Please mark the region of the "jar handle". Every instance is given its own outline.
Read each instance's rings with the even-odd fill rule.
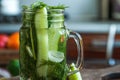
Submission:
[[[77,48],[78,55],[77,59],[76,64],[75,66],[79,69],[82,68],[83,62],[83,43],[81,35],[79,33],[70,31],[69,36],[69,38],[73,38],[76,44]]]

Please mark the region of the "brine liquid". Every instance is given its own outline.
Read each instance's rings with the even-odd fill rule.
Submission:
[[[41,63],[38,67],[37,63],[37,59],[34,58],[32,54],[31,56],[31,52],[29,52],[29,50],[30,49],[32,49],[31,39],[29,29],[25,28],[27,29],[21,29],[20,34],[20,80],[30,80],[28,79],[33,80],[66,80],[67,74],[66,76],[67,72],[68,68],[67,69],[66,60],[66,37],[67,39],[65,31],[63,29],[59,29],[59,30],[54,32],[54,30],[47,30],[48,36],[48,46],[49,44],[48,50],[49,48],[48,53],[48,60],[41,60],[40,63]],[[43,67],[42,68],[46,67],[46,72],[42,72],[45,73],[47,74],[45,76],[41,76],[37,73],[38,68],[39,68]],[[56,41],[55,39],[59,38],[57,39],[60,39]],[[29,49],[28,48],[25,46],[29,46],[29,48]],[[57,48],[57,51],[54,50]],[[39,58],[39,56],[35,57],[38,58]],[[36,43],[34,46],[37,45]],[[44,69],[43,71],[45,71]]]

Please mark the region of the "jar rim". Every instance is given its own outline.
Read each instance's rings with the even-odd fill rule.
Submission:
[[[37,10],[36,11],[31,8],[29,8],[21,10],[24,12],[38,12],[39,9]],[[48,9],[48,12],[53,11],[60,11],[61,12],[65,10],[63,9],[58,9],[52,8],[54,9]]]

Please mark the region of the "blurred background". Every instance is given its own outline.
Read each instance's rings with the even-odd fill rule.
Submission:
[[[83,38],[84,50],[84,68],[103,68],[112,66],[117,65],[120,63],[120,0],[68,0],[40,0],[50,5],[54,5],[63,4],[70,7],[65,10],[65,23],[66,27],[81,34],[82,38]],[[18,61],[19,57],[19,30],[22,24],[21,17],[22,17],[21,12],[22,14],[22,5],[29,5],[37,0],[0,0],[0,68],[5,69],[7,68],[10,63],[11,60],[15,60],[14,63],[17,63],[16,58]],[[75,42],[71,39],[70,39],[67,45],[68,59],[73,60],[75,60],[77,58],[77,54]]]

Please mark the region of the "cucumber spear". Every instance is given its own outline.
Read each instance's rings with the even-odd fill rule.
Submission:
[[[43,8],[38,9],[35,15],[35,23],[34,21],[35,25],[36,32],[37,42],[37,65],[36,63],[37,69],[37,75],[40,77],[46,77],[47,73],[47,65],[41,66],[39,65],[41,65],[43,61],[47,61],[48,59],[48,34],[46,28],[48,28],[47,13],[46,7],[41,7]]]

